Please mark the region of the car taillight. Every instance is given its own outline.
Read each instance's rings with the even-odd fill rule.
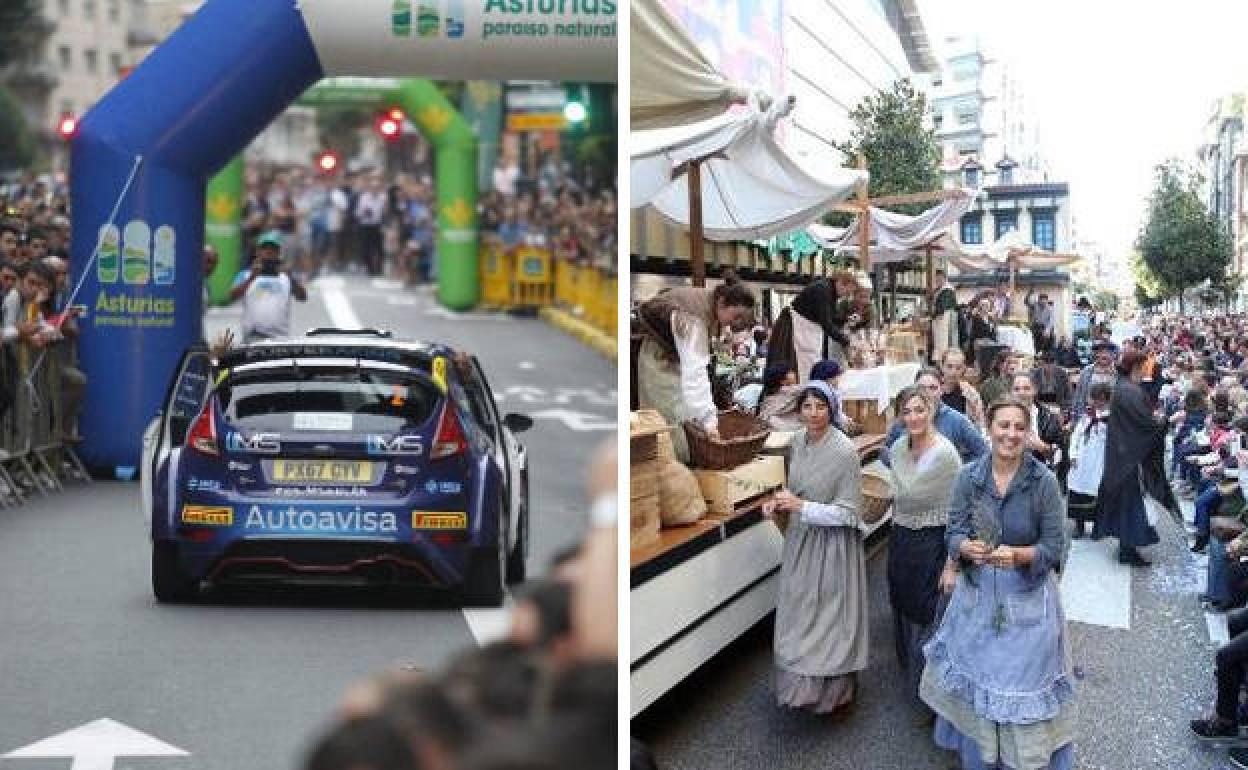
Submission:
[[[468,448],[466,438],[452,405],[448,401],[445,405],[439,424],[432,451],[432,459],[439,459],[456,455],[465,452]]]
[[[205,455],[216,456],[220,455],[214,414],[215,410],[213,404],[209,402],[202,413],[197,417],[188,434],[187,445],[193,450]]]

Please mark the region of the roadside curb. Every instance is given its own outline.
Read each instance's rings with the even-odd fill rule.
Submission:
[[[577,338],[613,362],[617,360],[617,341],[599,329],[564,310],[552,307],[543,307],[539,312],[540,317],[548,323]]]

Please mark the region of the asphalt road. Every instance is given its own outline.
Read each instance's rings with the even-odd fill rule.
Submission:
[[[74,770],[140,769],[253,770],[296,767],[311,737],[326,723],[348,685],[395,665],[433,670],[488,636],[505,621],[505,611],[465,611],[425,598],[416,602],[379,601],[359,594],[300,591],[223,596],[197,606],[161,606],[151,597],[147,545],[136,483],[109,482],[76,488],[0,513],[0,769],[37,770],[71,768],[71,758],[4,757],[38,741],[89,725],[86,731],[61,737],[49,750],[29,749],[24,754],[56,755],[83,746],[96,753],[130,728],[167,744],[164,749],[131,734],[129,754],[168,754],[178,748],[190,755],[80,759]],[[530,453],[533,510],[530,576],[545,572],[552,554],[582,537],[586,527],[584,471],[593,448],[610,436],[615,419],[615,367],[599,355],[540,320],[484,315],[448,317],[427,294],[354,275],[315,284],[309,303],[296,306],[295,330],[352,320],[393,329],[397,334],[451,342],[479,356],[503,409],[536,415],[535,429],[521,436]],[[237,310],[212,311],[209,329],[237,326]]]
[[[772,770],[939,770],[957,766],[931,742],[930,729],[916,723],[917,712],[907,700],[892,645],[891,615],[887,596],[886,553],[882,549],[868,561],[871,653],[853,714],[840,724],[807,715],[782,712],[774,702],[771,621],[764,621],[632,722],[633,735],[650,744],[664,770],[768,768]],[[1204,588],[1203,559],[1189,554],[1183,529],[1170,519],[1162,519],[1162,543],[1147,551],[1155,566],[1130,570],[1129,629],[1074,621],[1068,622],[1078,682],[1077,767],[1083,770],[1197,770],[1226,768],[1225,753],[1204,747],[1189,736],[1187,721],[1210,713],[1213,699],[1213,644],[1218,618],[1206,619],[1197,598]],[[1112,561],[1114,540],[1097,543],[1094,555]]]

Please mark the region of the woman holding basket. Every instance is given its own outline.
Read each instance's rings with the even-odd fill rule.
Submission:
[[[849,437],[832,427],[834,396],[826,382],[812,381],[804,391],[799,402],[805,427],[794,436],[790,450],[789,488],[781,491],[763,508],[766,515],[787,520],[775,624],[775,652],[777,696],[779,705],[841,715],[851,704],[855,695],[856,673],[866,668],[868,655],[867,583],[860,518],[862,507],[862,477],[858,455]]]
[[[964,567],[939,627],[924,649],[926,662],[919,695],[938,714],[933,736],[938,746],[960,753],[963,768],[1008,768],[1012,770],[1069,770],[1074,767],[1074,680],[1060,594],[1054,572],[1064,554],[1063,505],[1057,478],[1025,446],[1031,430],[1031,412],[1023,403],[1009,395],[987,407],[992,454],[963,466],[953,487],[946,539],[949,559],[958,559]]]

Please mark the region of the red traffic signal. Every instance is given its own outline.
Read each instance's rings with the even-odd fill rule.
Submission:
[[[380,117],[377,122],[376,129],[383,139],[390,141],[396,140],[400,136],[402,128],[402,117],[400,112],[400,116],[397,120],[392,114],[387,114]]]
[[[317,158],[316,164],[319,170],[326,174],[333,174],[337,169],[340,163],[338,155],[331,151],[323,151]]]
[[[57,130],[62,139],[67,140],[71,139],[76,134],[77,128],[77,121],[75,117],[71,115],[64,115],[58,122]]]

